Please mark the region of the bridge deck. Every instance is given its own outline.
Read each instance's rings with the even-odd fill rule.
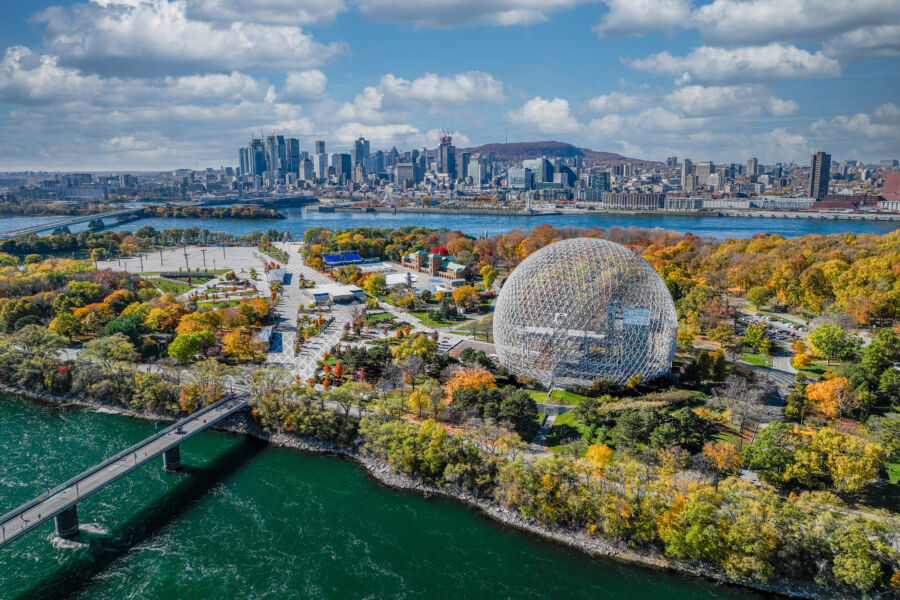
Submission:
[[[0,517],[0,549],[115,481],[156,458],[165,452],[244,407],[248,403],[245,397],[228,397],[207,407],[108,459],[16,509]]]
[[[129,209],[65,218],[58,221],[33,226],[16,230],[0,233],[0,239],[7,239],[23,235],[48,231],[65,226],[79,224],[97,219],[114,218],[114,217],[134,214],[143,211],[143,207]]]

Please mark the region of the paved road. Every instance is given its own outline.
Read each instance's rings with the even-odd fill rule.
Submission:
[[[225,399],[161,431],[156,435],[112,457],[41,496],[0,517],[0,548],[15,540],[102,489],[106,486],[156,458],[166,451],[244,407],[249,399],[245,396]]]

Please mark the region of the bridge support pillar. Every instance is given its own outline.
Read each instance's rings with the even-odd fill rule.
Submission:
[[[79,530],[79,524],[77,510],[77,505],[74,505],[55,516],[54,521],[56,534],[60,537],[68,539],[77,537]]]
[[[180,446],[174,446],[174,447],[164,452],[163,455],[164,469],[167,471],[176,471],[181,469]]]

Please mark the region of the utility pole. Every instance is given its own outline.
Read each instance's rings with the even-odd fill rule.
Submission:
[[[207,250],[204,248],[205,249],[201,249],[201,251],[203,258],[203,264],[204,270],[206,269],[205,254]]]

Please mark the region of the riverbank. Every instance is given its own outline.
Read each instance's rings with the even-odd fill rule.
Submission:
[[[320,204],[307,209],[323,213],[381,213],[398,214],[402,213],[425,214],[498,216],[526,216],[531,217],[569,215],[579,215],[662,216],[725,218],[787,219],[802,220],[856,221],[896,222],[900,225],[900,214],[863,212],[857,213],[816,211],[717,209],[687,211],[683,210],[629,210],[607,209],[600,207],[561,207],[545,209],[539,208],[532,209],[496,208],[457,206],[438,206],[432,207],[410,206],[332,206]]]
[[[552,527],[527,518],[495,501],[476,497],[466,490],[454,488],[439,488],[395,472],[386,463],[356,450],[358,441],[349,449],[295,435],[266,431],[246,413],[241,413],[214,427],[219,430],[235,434],[252,436],[273,445],[312,453],[336,455],[355,462],[364,468],[376,480],[387,487],[406,490],[427,496],[438,495],[476,509],[494,521],[579,550],[593,556],[605,556],[666,571],[701,577],[717,582],[790,597],[823,599],[828,598],[855,598],[831,589],[823,589],[806,582],[780,580],[776,582],[760,583],[756,581],[735,579],[716,569],[700,564],[670,559],[654,551],[644,551],[578,531]],[[100,412],[117,414],[143,420],[174,421],[177,417],[169,414],[135,410],[124,406],[110,405],[14,388],[0,384],[0,392],[34,401],[62,406],[77,406]]]

